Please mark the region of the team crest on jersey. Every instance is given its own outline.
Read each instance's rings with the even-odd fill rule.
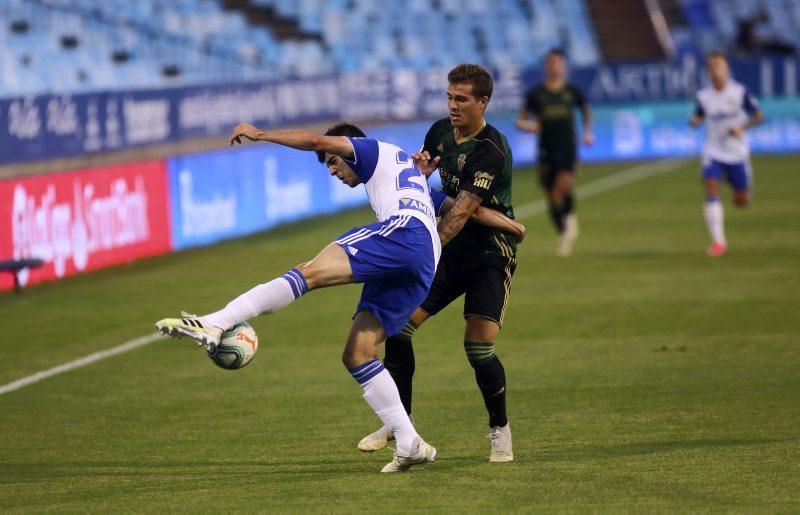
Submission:
[[[494,177],[493,175],[486,172],[479,171],[475,173],[473,185],[476,187],[484,189],[489,190]]]
[[[462,171],[464,167],[466,160],[466,154],[460,154],[457,159],[457,166],[459,171]]]

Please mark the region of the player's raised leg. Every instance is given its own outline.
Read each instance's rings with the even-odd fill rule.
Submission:
[[[378,358],[379,346],[386,340],[386,334],[378,318],[369,311],[360,311],[355,317],[342,358],[343,362],[353,377],[363,389],[365,400],[393,435],[397,442],[397,451],[392,461],[383,468],[382,472],[397,472],[406,470],[414,465],[435,461],[436,449],[424,442],[415,429],[401,402],[395,383]]]
[[[712,240],[712,244],[707,250],[707,254],[712,257],[718,257],[724,255],[727,250],[727,241],[725,236],[724,223],[724,211],[719,192],[720,186],[721,169],[722,165],[715,161],[711,161],[704,166],[703,172],[705,197],[704,210],[705,220]]]
[[[499,332],[500,327],[497,322],[477,315],[470,315],[467,319],[464,342],[464,349],[468,360],[474,370],[476,382],[483,397],[485,406],[489,416],[489,436],[491,443],[490,462],[504,462],[513,461],[513,455],[511,433],[506,411],[506,379],[504,367],[495,352],[494,342]]]
[[[202,316],[197,316],[184,314],[184,318],[167,318],[156,323],[156,327],[163,333],[175,336],[188,336],[208,348],[218,344],[223,331],[239,323],[262,314],[271,313],[281,309],[309,291],[318,288],[350,283],[354,280],[348,257],[338,244],[332,243],[327,246],[312,260],[301,264],[281,276],[266,283],[260,284],[231,301],[221,310]]]

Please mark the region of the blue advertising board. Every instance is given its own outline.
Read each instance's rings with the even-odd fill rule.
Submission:
[[[176,250],[210,243],[270,228],[286,222],[366,204],[367,198],[362,186],[351,189],[329,175],[325,167],[316,160],[315,154],[270,144],[257,144],[239,149],[203,153],[172,158],[168,163],[173,245]],[[687,101],[661,104],[631,104],[614,108],[602,106],[595,109],[595,145],[580,148],[581,161],[588,162],[699,156],[704,132],[687,124],[693,105]],[[767,122],[749,133],[753,152],[788,152],[800,150],[800,100],[767,100],[762,103]],[[410,152],[420,147],[432,120],[367,127],[368,136],[393,143]],[[489,117],[489,122],[506,135],[512,148],[515,166],[530,165],[536,160],[536,137],[514,128],[515,116],[509,113]],[[439,187],[439,179],[435,174],[431,179],[432,186]]]
[[[595,143],[592,147],[581,146],[579,151],[581,160],[585,162],[632,160],[673,157],[700,156],[705,130],[689,126],[688,121],[692,113],[692,104],[687,101],[658,104],[628,104],[615,107],[597,106],[594,110]],[[747,132],[753,153],[800,152],[800,100],[768,100],[760,103],[767,119],[764,124]],[[492,121],[500,131],[506,133],[513,151],[515,165],[531,164],[536,158],[536,137],[514,128],[514,116],[505,116]]]
[[[313,153],[299,151],[276,145],[263,144],[240,149],[205,153],[171,158],[168,163],[173,248],[180,249],[205,244],[262,230],[297,219],[337,211],[367,202],[363,186],[351,189],[329,174]]]
[[[237,122],[246,121],[262,127],[282,127],[312,122],[339,120],[381,120],[404,121],[435,118],[446,114],[447,69],[363,71],[304,80],[186,87],[182,88],[0,99],[0,165],[50,159],[155,145],[202,137],[223,137]],[[571,78],[597,106],[636,102],[687,101],[706,80],[702,62],[690,56],[677,62],[615,64],[572,70]],[[734,75],[760,97],[798,95],[798,67],[796,58],[770,58],[758,60],[732,61]],[[495,86],[488,112],[495,114],[519,110],[526,90],[541,78],[540,70],[507,67],[492,70]]]

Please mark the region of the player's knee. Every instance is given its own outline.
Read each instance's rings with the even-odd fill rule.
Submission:
[[[376,346],[358,346],[348,345],[344,350],[341,357],[343,363],[348,369],[356,367],[368,361],[379,358]]]
[[[743,193],[738,193],[734,195],[733,199],[733,203],[736,207],[743,208],[748,207],[750,202],[749,195],[745,192]]]

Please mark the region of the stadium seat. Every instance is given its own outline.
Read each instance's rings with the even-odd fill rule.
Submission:
[[[378,0],[247,0],[246,5],[287,23],[296,23],[297,38],[272,35],[270,25],[249,25],[242,10],[225,10],[222,0],[138,0],[134,2],[98,0],[8,0],[0,3],[0,18],[19,22],[20,30],[12,31],[9,24],[0,28],[0,35],[6,43],[0,55],[1,82],[5,96],[126,88],[133,86],[161,87],[173,84],[314,76],[342,71],[448,66],[467,61],[491,66],[532,65],[552,46],[566,47],[577,64],[598,63],[599,54],[584,0],[498,0],[490,5],[481,0],[411,0],[405,3]],[[179,74],[168,78],[161,73],[163,67],[177,67]]]

